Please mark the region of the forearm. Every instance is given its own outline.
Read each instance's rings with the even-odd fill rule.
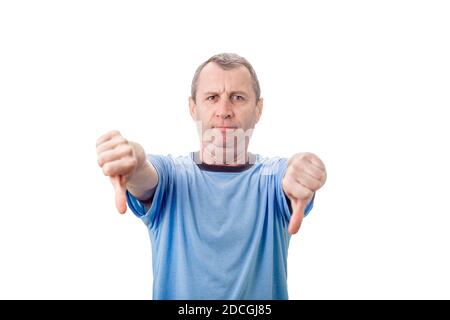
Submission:
[[[155,191],[156,187],[158,183],[158,175],[156,170],[149,160],[145,158],[144,162],[138,168],[134,174],[132,175],[127,183],[127,190],[134,196],[138,199],[142,201],[148,201],[153,195]]]

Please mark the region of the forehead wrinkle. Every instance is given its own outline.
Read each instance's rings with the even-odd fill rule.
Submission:
[[[234,69],[229,70],[217,69],[219,66],[208,66],[200,73],[198,90],[202,93],[214,93],[221,94],[224,92],[229,93],[238,92],[240,91],[250,95],[253,88],[250,74],[244,66]],[[211,72],[211,68],[215,69],[216,72]]]
[[[229,93],[244,93],[248,95],[249,95],[252,90],[252,85],[246,81],[242,80],[237,83],[230,83],[230,81],[225,81],[224,83],[218,84],[211,84],[209,87],[206,83],[204,90],[200,90],[203,92],[212,93],[218,93],[220,94],[224,92]]]

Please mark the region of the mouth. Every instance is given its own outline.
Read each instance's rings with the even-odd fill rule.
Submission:
[[[212,129],[215,129],[221,131],[223,133],[224,133],[236,130],[237,128],[238,127],[222,126],[213,126]]]
[[[237,129],[237,127],[227,126],[213,126],[212,129]]]

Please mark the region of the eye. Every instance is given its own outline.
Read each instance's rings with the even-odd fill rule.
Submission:
[[[246,99],[242,96],[238,95],[233,95],[232,98],[234,100],[239,101],[243,101]]]
[[[217,95],[210,95],[212,96],[208,96],[206,99],[206,100],[211,101],[215,100],[216,96]]]

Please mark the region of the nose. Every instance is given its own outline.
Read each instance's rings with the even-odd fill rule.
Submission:
[[[227,100],[222,102],[218,103],[218,108],[216,112],[216,117],[219,118],[224,119],[228,119],[232,118],[233,114],[231,102]]]

